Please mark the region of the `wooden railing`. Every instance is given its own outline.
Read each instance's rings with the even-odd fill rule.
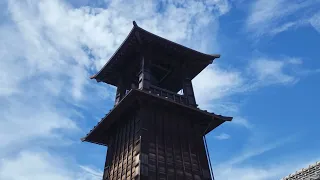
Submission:
[[[178,103],[185,104],[183,105],[188,105],[188,102],[186,97],[184,96],[171,91],[164,89],[161,88],[153,85],[150,85],[150,89],[149,92],[158,96],[166,98]]]

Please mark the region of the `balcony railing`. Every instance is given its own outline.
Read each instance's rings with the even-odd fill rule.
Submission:
[[[170,90],[163,89],[159,87],[152,85],[150,85],[150,89],[149,92],[158,96],[166,98],[178,103],[184,104],[185,105],[189,105],[189,104],[186,97],[182,95],[178,94],[174,92],[168,91]]]

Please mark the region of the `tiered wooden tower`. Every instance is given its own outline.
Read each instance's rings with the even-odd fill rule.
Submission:
[[[81,140],[106,146],[108,147],[104,171],[103,179],[114,180],[144,179],[155,180],[205,180],[214,179],[208,161],[204,136],[212,130],[226,121],[231,121],[232,117],[226,117],[198,109],[196,102],[191,80],[220,55],[211,55],[200,53],[155,35],[139,27],[133,22],[134,26],[130,33],[116,52],[102,69],[91,78],[117,87],[115,102],[115,107]],[[181,89],[183,93],[178,94]]]

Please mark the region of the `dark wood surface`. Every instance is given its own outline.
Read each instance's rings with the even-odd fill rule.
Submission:
[[[115,124],[112,132],[109,136],[109,144],[106,162],[106,166],[104,175],[105,179],[135,179],[135,177],[142,179],[173,179],[181,180],[190,179],[211,179],[210,174],[205,174],[210,171],[202,138],[202,130],[197,125],[196,121],[188,116],[178,113],[170,108],[162,107],[152,103],[146,103],[145,106],[140,106],[140,108],[122,115],[120,120]]]
[[[182,89],[183,74],[192,79],[197,75],[215,59],[221,57],[218,55],[212,55],[201,53],[160,37],[145,30],[135,25],[132,30],[116,52],[99,72],[91,78],[116,86],[117,86],[119,76],[123,76],[127,80],[131,82],[134,77],[133,74],[138,74],[140,69],[140,61],[141,53],[143,53],[144,58],[149,60],[151,64],[151,69],[154,73],[155,78],[158,82],[158,85],[166,89],[176,92]],[[184,69],[183,65],[188,68]],[[123,73],[121,75],[117,72]],[[181,72],[185,70],[185,73]]]
[[[232,117],[218,115],[199,109],[195,98],[192,83],[192,79],[197,75],[215,59],[221,55],[210,55],[198,52],[155,35],[141,28],[134,22],[134,27],[116,52],[99,72],[91,78],[117,87],[115,104],[111,111],[81,140],[101,145],[108,146],[104,171],[103,179],[114,180],[124,179],[173,180],[207,180],[211,179],[207,154],[203,137],[208,133],[226,121],[231,121]],[[183,90],[183,95],[178,94],[178,90]]]

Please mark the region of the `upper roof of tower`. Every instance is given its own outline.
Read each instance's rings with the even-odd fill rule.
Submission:
[[[120,74],[126,78],[129,78],[139,72],[140,62],[138,59],[139,53],[137,52],[143,51],[146,56],[151,59],[151,70],[158,81],[163,87],[169,90],[177,92],[182,88],[181,80],[187,76],[192,79],[197,75],[215,59],[221,57],[218,54],[214,55],[205,54],[186,47],[163,38],[149,32],[137,26],[135,20],[133,23],[133,27],[129,34],[124,41],[108,61],[99,72],[90,78],[116,86]],[[185,68],[184,72],[182,69],[182,63]]]

